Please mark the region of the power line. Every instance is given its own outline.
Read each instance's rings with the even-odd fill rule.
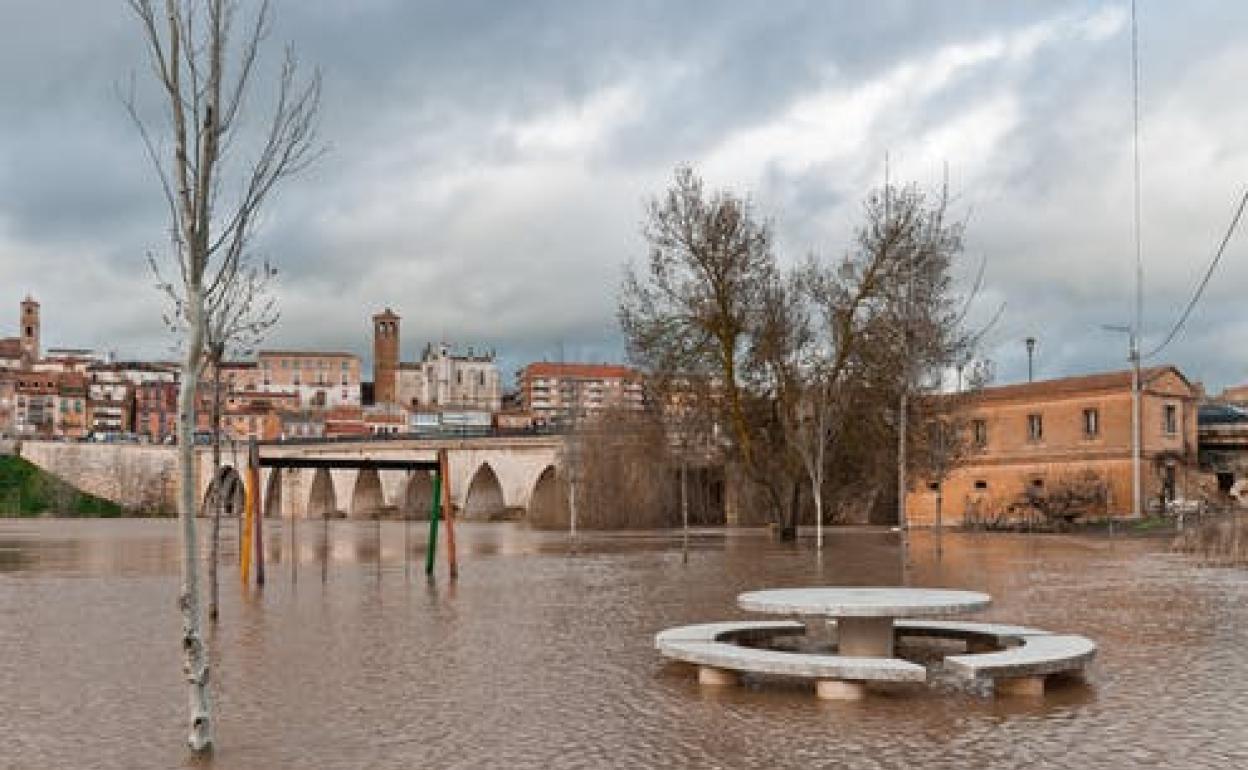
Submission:
[[[1142,337],[1143,297],[1143,263],[1142,259],[1140,155],[1139,78],[1138,31],[1137,23],[1136,0],[1132,0],[1131,13],[1131,41],[1132,63],[1133,109],[1133,221],[1136,270],[1134,338],[1136,341],[1133,355],[1138,355],[1138,342]]]
[[[1248,190],[1246,190],[1240,199],[1230,224],[1216,252],[1194,294],[1181,315],[1162,343],[1148,353],[1145,357],[1151,358],[1161,351],[1176,337],[1200,299],[1223,255],[1226,247],[1235,231],[1241,219],[1248,201]]]

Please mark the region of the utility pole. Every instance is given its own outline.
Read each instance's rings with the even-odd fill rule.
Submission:
[[[1132,469],[1133,491],[1133,518],[1142,518],[1142,479],[1141,390],[1142,386],[1139,341],[1137,333],[1132,333],[1130,339],[1130,356],[1132,367]]]
[[[1134,323],[1130,333],[1130,355],[1132,367],[1132,409],[1133,517],[1139,519],[1142,515],[1141,433],[1141,364],[1140,341],[1143,331],[1143,275],[1141,219],[1140,143],[1138,30],[1136,0],[1131,1],[1131,29],[1133,112],[1133,219],[1135,256],[1135,312]]]
[[[1142,428],[1141,402],[1142,380],[1139,340],[1136,328],[1125,325],[1102,325],[1104,329],[1128,334],[1129,348],[1128,359],[1131,365],[1132,422],[1131,445],[1132,475],[1132,517],[1137,519],[1142,517]]]

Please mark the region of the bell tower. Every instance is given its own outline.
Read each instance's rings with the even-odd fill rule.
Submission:
[[[21,350],[30,363],[40,359],[40,304],[27,294],[26,300],[22,300],[20,314],[20,338]]]
[[[383,312],[373,316],[374,328],[374,358],[373,363],[374,397],[375,403],[382,404],[394,403],[396,398],[398,365],[399,359],[399,325],[400,317],[387,307]]]

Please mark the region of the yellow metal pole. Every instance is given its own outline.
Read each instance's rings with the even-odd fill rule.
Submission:
[[[251,497],[251,507],[255,522],[254,542],[255,546],[256,576],[257,585],[262,587],[265,583],[265,564],[263,544],[263,530],[264,514],[260,488],[259,457],[258,447],[254,438],[250,439],[248,468],[249,480],[249,490]]]
[[[251,487],[253,483],[252,476],[249,469],[245,476],[244,515],[242,530],[242,539],[239,545],[240,569],[240,576],[243,587],[249,585],[252,548],[252,537],[254,516],[253,497]]]

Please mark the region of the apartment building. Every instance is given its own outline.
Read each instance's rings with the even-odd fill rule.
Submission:
[[[534,362],[524,367],[518,374],[518,394],[520,408],[532,414],[535,421],[548,423],[561,422],[592,416],[608,408],[640,410],[645,406],[644,383],[641,371],[623,365],[601,364]]]

